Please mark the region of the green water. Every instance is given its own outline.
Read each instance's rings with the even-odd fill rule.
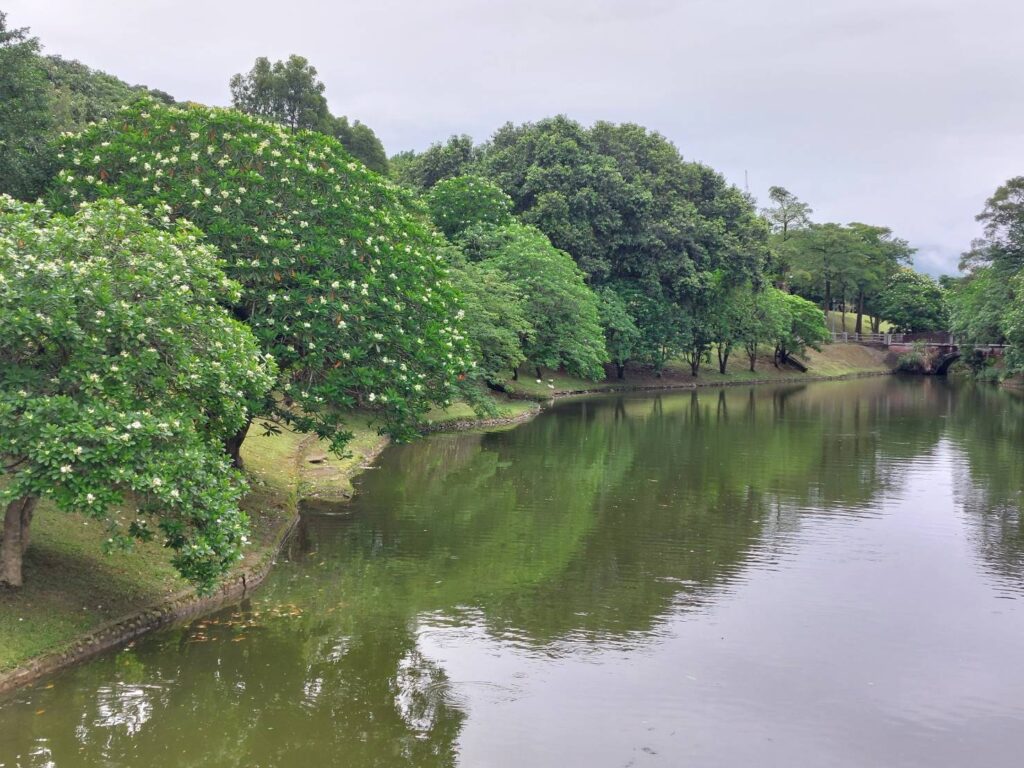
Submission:
[[[952,387],[939,380],[876,378],[850,382],[564,401],[527,425],[506,432],[441,436],[389,450],[360,480],[357,500],[338,514],[309,515],[270,579],[250,602],[207,620],[161,633],[0,702],[0,767],[103,767],[515,766],[1020,766],[1024,760],[1024,398],[990,388]]]

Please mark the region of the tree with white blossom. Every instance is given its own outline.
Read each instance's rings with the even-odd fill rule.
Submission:
[[[351,436],[345,427],[345,412],[354,407],[370,408],[382,418],[384,431],[400,439],[412,435],[424,414],[435,404],[449,405],[458,379],[474,365],[459,326],[459,299],[448,278],[438,235],[398,188],[352,159],[336,140],[316,133],[290,130],[235,111],[196,106],[170,107],[149,100],[138,103],[66,140],[61,152],[65,167],[57,179],[55,202],[69,208],[80,200],[116,196],[146,207],[166,223],[186,217],[200,227],[225,258],[228,275],[243,284],[242,296],[230,306],[236,316],[249,324],[264,349],[277,360],[281,372],[274,394],[251,407],[276,422],[328,439],[339,452]],[[245,432],[244,428],[227,446],[236,457]]]
[[[200,231],[184,221],[154,227],[141,210],[114,199],[83,205],[72,217],[52,213],[40,203],[20,203],[5,195],[0,198],[0,438],[0,509],[4,510],[3,538],[0,542],[0,584],[20,587],[33,514],[40,499],[47,498],[60,510],[79,513],[108,526],[107,549],[126,547],[134,540],[159,536],[171,551],[174,567],[201,589],[209,589],[240,556],[249,529],[246,516],[237,505],[245,484],[223,454],[221,442],[249,419],[246,404],[263,398],[275,380],[273,361],[264,356],[250,330],[227,313],[221,304],[239,301],[241,286],[226,277],[214,248],[202,242]]]

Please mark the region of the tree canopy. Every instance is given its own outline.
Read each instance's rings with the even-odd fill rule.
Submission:
[[[108,546],[124,546],[132,538],[150,538],[158,530],[181,574],[206,589],[237,559],[249,528],[237,505],[242,490],[241,477],[230,469],[219,442],[249,419],[245,405],[265,395],[273,381],[273,364],[260,350],[249,329],[229,316],[220,305],[240,300],[240,286],[225,277],[214,248],[201,242],[201,233],[185,221],[152,227],[143,211],[113,200],[84,205],[71,217],[54,214],[39,204],[20,203],[0,196],[0,379],[0,473],[8,481],[0,486],[0,507],[6,507],[5,531],[0,556],[0,583],[21,584],[21,562],[36,501],[48,497],[61,509],[102,521],[109,530]]]
[[[340,451],[348,438],[343,410],[358,405],[376,410],[393,436],[408,437],[431,404],[449,402],[454,380],[473,365],[457,323],[460,310],[437,241],[395,187],[351,159],[335,140],[314,132],[292,132],[235,111],[194,106],[181,108],[143,101],[65,141],[61,152],[67,167],[59,175],[55,201],[68,208],[79,200],[115,196],[145,206],[166,222],[189,218],[223,254],[229,275],[242,284],[242,295],[230,308],[249,324],[265,351],[279,361],[279,396],[251,405],[254,412],[276,417],[302,431],[316,432]]]

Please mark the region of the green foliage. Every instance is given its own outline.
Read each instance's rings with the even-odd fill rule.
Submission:
[[[783,334],[776,342],[778,359],[784,362],[792,354],[803,354],[808,347],[820,351],[821,345],[829,341],[830,335],[823,311],[813,303],[797,295],[780,293],[781,303],[787,318]]]
[[[653,367],[656,374],[660,376],[667,362],[681,354],[686,346],[691,335],[690,318],[678,305],[662,296],[655,296],[635,288],[623,292],[628,312],[634,318],[640,334],[636,347],[636,359]]]
[[[348,436],[342,412],[357,405],[374,409],[385,421],[385,430],[400,439],[412,435],[422,415],[435,403],[448,404],[455,379],[472,367],[456,318],[459,307],[436,242],[425,223],[412,215],[400,192],[350,157],[335,140],[317,133],[290,131],[231,110],[200,107],[176,108],[151,102],[135,104],[107,123],[97,125],[66,141],[62,152],[67,168],[59,174],[56,200],[67,207],[84,198],[119,197],[147,207],[167,222],[186,217],[198,225],[227,261],[227,273],[243,285],[243,295],[232,309],[249,323],[264,349],[278,360],[280,397],[253,405],[253,411],[269,413],[302,432],[315,432],[341,451]]]
[[[357,120],[350,124],[346,116],[329,118],[319,130],[335,137],[353,156],[361,160],[368,168],[382,174],[387,174],[389,169],[387,156],[382,144],[371,128]]]
[[[583,275],[568,254],[554,247],[545,235],[535,228],[515,223],[500,228],[483,225],[471,229],[467,252],[485,260],[503,273],[506,279],[523,296],[525,317],[535,332],[524,340],[523,354],[535,365],[556,369],[563,368],[571,374],[593,379],[603,378],[606,353],[597,297],[585,283]]]
[[[992,343],[1006,340],[1011,346],[1006,358],[1007,370],[1012,373],[1024,371],[1024,254],[1024,177],[1013,177],[998,188],[977,217],[985,226],[985,238],[976,242],[972,250],[962,256],[961,267],[967,271],[966,277],[954,283],[949,294],[950,313],[954,332],[961,340],[979,343]]]
[[[731,283],[758,274],[766,256],[766,229],[747,198],[708,167],[683,161],[677,149],[663,137],[636,125],[598,122],[589,130],[563,116],[534,123],[501,128],[484,150],[479,164],[483,172],[499,184],[513,199],[517,215],[547,233],[555,246],[569,252],[595,285],[611,279],[636,281],[655,294],[663,290],[675,301],[685,302],[692,287],[700,282],[699,273],[725,269]]]
[[[0,10],[0,192],[26,199],[36,197],[49,175],[46,154],[47,142],[54,128],[45,69],[40,56],[38,40],[29,36],[27,29],[8,29],[6,22],[6,14]]]
[[[456,249],[452,248],[450,258],[452,282],[461,296],[465,315],[462,332],[468,340],[477,361],[478,374],[487,382],[495,383],[505,379],[525,361],[524,346],[530,344],[535,335],[534,326],[527,318],[526,304],[518,286],[509,281],[504,271],[495,263],[489,260],[470,262]]]
[[[624,287],[620,286],[606,286],[598,291],[600,320],[605,332],[605,345],[610,361],[617,366],[621,379],[626,364],[633,358],[638,351],[641,339],[641,332],[629,310],[626,300],[622,293]]]
[[[470,226],[481,224],[497,226],[502,226],[512,222],[511,210],[512,201],[497,185],[483,178],[472,176],[462,176],[443,180],[430,189],[425,198],[433,220],[440,230],[448,237],[454,239]]]
[[[775,345],[789,334],[791,320],[786,301],[786,294],[770,285],[759,291],[746,290],[741,294],[737,303],[740,310],[738,314],[738,338],[748,357],[750,371],[754,371],[759,348],[765,344]]]
[[[229,83],[232,96],[232,105],[240,111],[278,123],[294,130],[304,129],[318,131],[336,138],[348,152],[378,173],[386,173],[388,169],[387,156],[380,141],[369,127],[357,121],[350,124],[346,116],[337,117],[331,116],[324,93],[326,87],[318,78],[317,70],[304,57],[292,54],[286,61],[271,62],[265,57],[259,57],[249,73],[233,75]]]
[[[52,214],[40,204],[26,204],[0,197],[0,380],[0,473],[9,477],[0,494],[0,507],[22,497],[49,497],[63,510],[82,513],[109,526],[109,547],[125,546],[132,537],[149,538],[154,519],[179,571],[202,588],[209,588],[239,556],[248,530],[246,516],[236,507],[243,485],[223,456],[220,441],[247,422],[246,403],[262,398],[273,382],[273,364],[260,351],[250,331],[225,313],[219,304],[238,302],[241,287],[226,278],[212,246],[201,244],[201,233],[186,222],[168,223],[160,230],[149,225],[142,211],[113,200],[82,206],[72,218]]]
[[[927,361],[926,356],[927,348],[924,342],[914,342],[910,351],[900,355],[897,360],[897,370],[902,372],[911,373],[922,373],[926,371],[927,367]]]
[[[21,199],[37,199],[59,168],[54,143],[60,132],[81,130],[89,123],[109,116],[122,106],[147,92],[165,102],[174,102],[169,95],[159,91],[149,91],[141,86],[131,86],[115,77],[56,56],[41,56],[38,40],[29,36],[27,29],[7,29],[5,13],[0,12],[0,191]]]
[[[779,186],[772,186],[769,190],[769,198],[772,203],[770,207],[763,209],[762,213],[769,223],[773,233],[779,235],[782,241],[788,240],[789,232],[809,226],[813,209],[786,189]]]
[[[400,153],[391,159],[392,173],[397,180],[406,186],[418,192],[425,192],[442,180],[468,174],[478,154],[473,145],[472,138],[466,135],[451,136],[446,143],[436,143],[420,154],[409,152]]]
[[[293,130],[303,129],[317,130],[330,115],[324,95],[325,86],[318,80],[316,68],[311,65],[306,58],[293,54],[285,61],[270,62],[267,57],[258,57],[249,73],[233,75],[229,83],[232,97],[232,106],[246,113],[282,124]]]
[[[947,330],[949,325],[944,293],[936,281],[905,266],[892,274],[879,294],[872,304],[874,311],[891,324],[894,330],[903,332]]]

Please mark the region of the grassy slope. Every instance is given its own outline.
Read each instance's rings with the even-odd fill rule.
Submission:
[[[169,564],[168,554],[156,543],[139,544],[130,552],[105,557],[100,548],[105,537],[103,525],[78,516],[61,513],[45,501],[39,507],[32,528],[32,543],[25,558],[25,586],[19,591],[0,589],[0,672],[11,669],[33,657],[61,649],[77,637],[109,621],[160,602],[189,588]],[[286,432],[269,438],[253,434],[244,444],[243,454],[251,479],[251,490],[242,503],[252,521],[254,546],[248,550],[243,566],[252,564],[267,555],[267,546],[293,513],[300,491],[300,453],[310,447],[306,437]],[[384,441],[364,419],[355,419],[352,456],[338,463],[349,471],[363,461],[366,452]]]

